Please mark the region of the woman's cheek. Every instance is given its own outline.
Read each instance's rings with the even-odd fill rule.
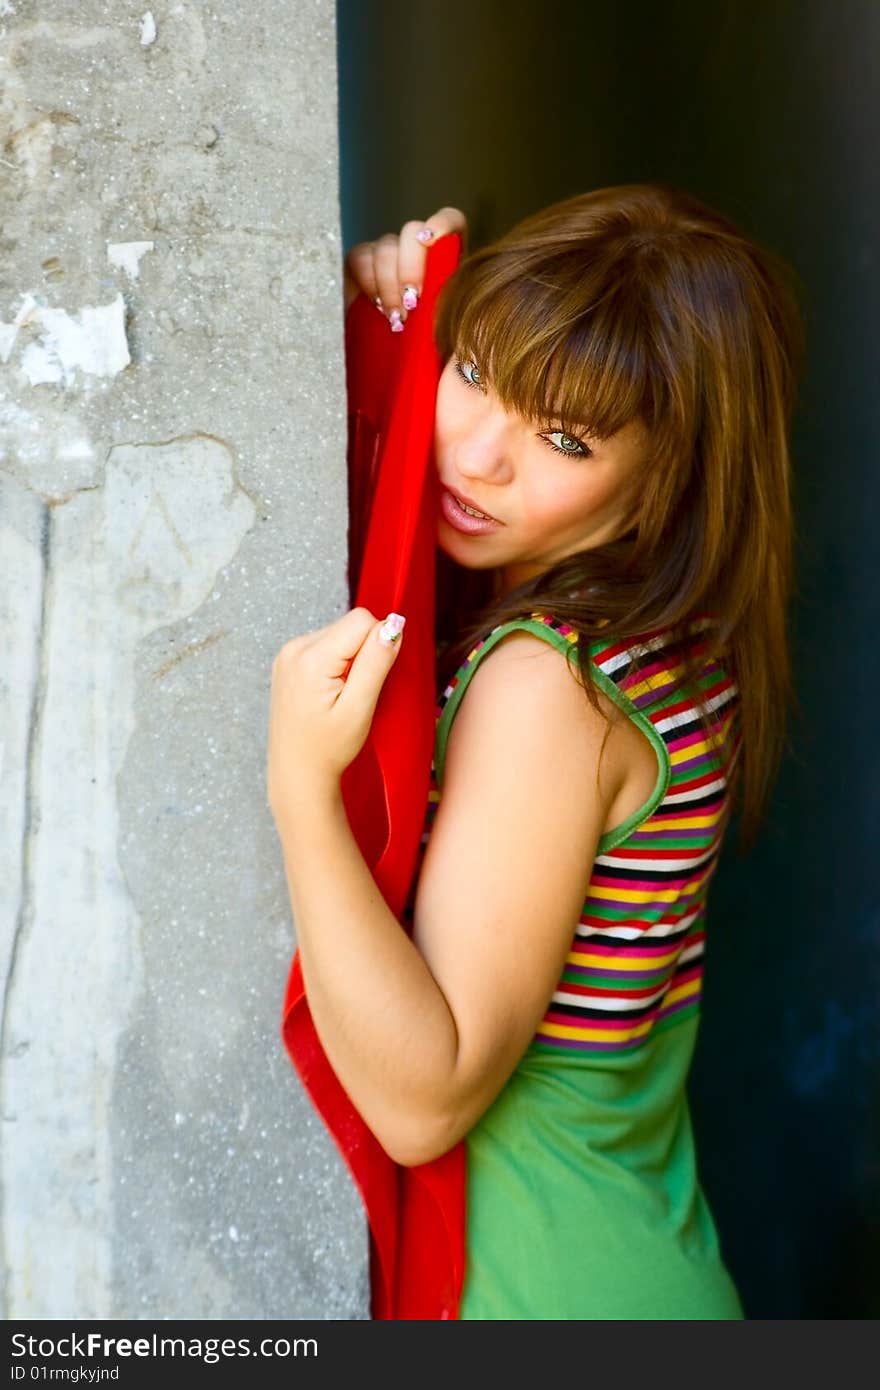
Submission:
[[[582,482],[577,486],[566,486],[558,481],[556,487],[548,486],[535,501],[534,515],[541,518],[543,527],[566,528],[581,522],[602,504],[601,490],[594,485],[585,487]]]

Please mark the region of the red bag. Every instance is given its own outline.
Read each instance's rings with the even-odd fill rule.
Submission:
[[[426,808],[435,728],[435,548],[439,489],[433,457],[434,414],[441,363],[433,341],[432,322],[438,290],[459,262],[462,244],[459,234],[446,234],[427,250],[424,285],[417,309],[408,314],[404,332],[393,334],[384,315],[361,293],[347,311],[345,335],[348,406],[349,584],[352,606],[366,606],[377,618],[395,610],[408,618],[404,641],[381,693],[367,742],[342,777],[342,793],[351,829],[390,910],[401,920],[412,883]],[[465,1149],[463,1140],[435,1161],[413,1167],[396,1165],[360,1116],[332,1069],[313,1026],[297,950],[293,958],[283,1006],[282,1039],[301,1080],[339,1148],[364,1202],[370,1230],[371,1315],[375,1319],[456,1319],[464,1275]]]

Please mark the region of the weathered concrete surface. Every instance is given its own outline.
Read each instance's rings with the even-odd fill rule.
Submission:
[[[280,1046],[280,1009],[294,938],[277,838],[265,798],[265,741],[271,659],[287,637],[330,621],[345,609],[344,363],[337,176],[334,6],[332,0],[172,3],[140,12],[107,0],[0,1],[0,204],[0,892],[2,896],[2,1240],[6,1318],[360,1318],[368,1316],[367,1238],[357,1191]]]

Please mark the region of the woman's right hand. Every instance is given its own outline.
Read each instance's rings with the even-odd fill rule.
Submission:
[[[427,247],[445,234],[456,232],[462,236],[462,255],[467,252],[467,218],[459,208],[443,207],[424,221],[412,220],[405,223],[399,234],[387,233],[375,241],[357,243],[347,254],[344,265],[344,303],[346,311],[359,292],[366,294],[387,317],[392,331],[401,331],[408,315],[415,307],[423,287]]]

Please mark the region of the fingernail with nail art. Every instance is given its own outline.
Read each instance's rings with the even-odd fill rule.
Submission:
[[[404,627],[406,620],[402,615],[392,612],[386,618],[379,631],[379,637],[386,645],[392,645],[397,642]]]
[[[418,240],[424,243],[430,241],[433,237],[435,233],[433,228],[427,227],[420,230],[416,235]]]
[[[404,306],[408,311],[412,311],[417,307],[418,301],[418,297],[417,292],[413,286],[406,286],[403,293],[402,300]]]
[[[404,323],[402,322],[399,310],[395,309],[390,312],[389,317],[390,326],[392,332],[401,332],[404,328]]]

